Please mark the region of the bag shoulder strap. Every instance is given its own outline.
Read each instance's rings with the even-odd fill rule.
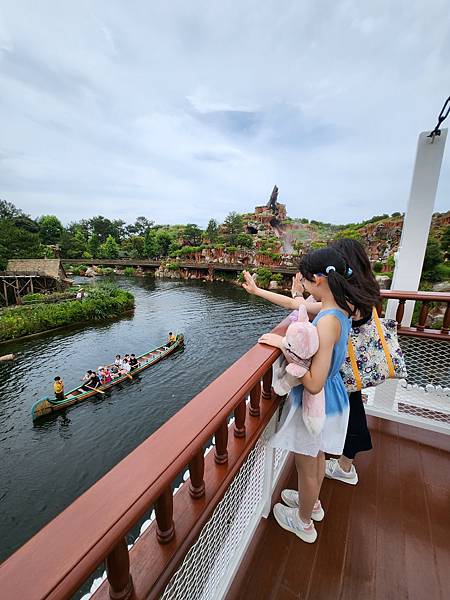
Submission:
[[[394,379],[395,372],[391,356],[384,335],[378,313],[375,307],[373,309],[373,317],[378,333],[383,349],[385,354],[389,372],[389,377]]]

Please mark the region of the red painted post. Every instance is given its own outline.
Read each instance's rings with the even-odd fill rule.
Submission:
[[[173,510],[173,495],[171,486],[169,486],[161,495],[158,499],[155,505],[155,512],[157,524],[157,529],[156,533],[159,543],[164,544],[169,542],[173,539],[174,535]]]
[[[404,299],[400,299],[399,302],[396,313],[396,320],[398,324],[399,328],[400,327],[403,319],[405,307],[405,304],[406,300]]]
[[[109,593],[111,600],[127,600],[131,598],[133,591],[133,583],[129,569],[130,565],[128,548],[126,538],[122,539],[109,554],[106,558],[106,569],[108,581],[110,585]]]
[[[449,332],[450,326],[450,304],[448,301],[447,304],[446,310],[444,314],[443,323],[441,331],[441,333],[446,334],[450,333]]]
[[[263,376],[262,397],[265,400],[270,400],[272,396],[271,394],[272,380],[272,365],[268,370]]]
[[[246,433],[245,423],[246,413],[246,398],[244,398],[236,407],[234,411],[235,423],[234,432],[234,436],[239,438],[241,437],[245,437]]]
[[[423,300],[421,309],[417,326],[417,330],[422,332],[425,328],[426,321],[428,316],[429,307],[429,303],[428,301],[424,301]]]
[[[228,440],[228,425],[226,419],[215,433],[215,462],[218,464],[225,464],[228,460],[227,444]]]
[[[260,416],[260,410],[261,388],[261,382],[259,381],[251,390],[250,395],[250,403],[249,414],[254,417]]]
[[[192,498],[198,498],[202,497],[205,493],[204,470],[204,459],[203,448],[201,448],[199,452],[195,455],[189,464],[190,480],[189,492]]]

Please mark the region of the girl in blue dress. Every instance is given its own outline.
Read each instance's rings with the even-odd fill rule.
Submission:
[[[298,491],[285,490],[281,493],[284,504],[275,504],[274,515],[280,526],[294,533],[305,542],[312,543],[318,538],[313,521],[323,520],[324,512],[318,498],[325,473],[325,452],[340,455],[343,449],[346,435],[349,411],[349,400],[339,370],[346,356],[348,336],[351,328],[351,316],[357,312],[364,314],[371,308],[372,299],[365,291],[349,284],[347,277],[348,266],[340,253],[330,247],[310,252],[301,259],[299,266],[303,287],[323,306],[313,322],[317,327],[319,338],[319,349],[312,359],[310,369],[299,381],[299,385],[293,388],[284,407],[279,429],[271,442],[274,446],[294,452],[298,478]],[[326,419],[321,434],[314,436],[307,431],[302,418],[302,396],[304,387],[313,395],[324,389]],[[282,336],[270,333],[262,335],[259,342],[282,349]]]

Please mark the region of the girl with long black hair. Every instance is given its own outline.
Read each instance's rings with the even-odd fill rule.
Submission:
[[[372,443],[365,412],[361,391],[349,393],[350,409],[348,427],[343,452],[339,458],[331,458],[326,461],[326,477],[354,485],[358,482],[358,475],[353,464],[354,459],[357,453],[372,449]],[[372,270],[369,259],[361,243],[356,240],[348,238],[344,238],[334,242],[331,246],[341,254],[347,265],[347,270],[346,274],[349,284],[365,290],[370,307],[366,306],[364,313],[356,313],[352,318],[352,328],[356,328],[368,322],[372,317],[372,310],[380,303],[380,292],[378,284]],[[303,297],[304,288],[301,282],[301,273],[297,274],[293,279],[292,292],[293,298],[258,288],[250,274],[246,273],[244,287],[248,293],[259,296],[285,308],[294,310],[304,303],[309,315],[313,317],[321,310],[321,302],[311,302],[311,296],[305,301]]]
[[[280,526],[294,533],[305,542],[312,543],[316,540],[317,534],[312,520],[323,520],[324,512],[318,498],[325,473],[325,453],[341,454],[344,446],[349,412],[349,400],[339,370],[347,352],[347,342],[351,324],[350,317],[356,313],[365,314],[371,309],[371,300],[365,290],[349,284],[347,263],[336,249],[330,247],[310,252],[301,259],[299,267],[305,289],[321,303],[321,309],[313,321],[317,328],[319,339],[319,350],[313,357],[309,371],[299,381],[299,385],[293,388],[284,406],[279,429],[272,441],[273,446],[293,451],[298,475],[298,490],[283,490],[282,499],[287,505],[279,503],[274,506],[274,515]],[[302,421],[302,397],[304,388],[314,395],[323,389],[325,396],[325,423],[321,432],[312,436]],[[261,336],[259,342],[282,349],[282,336],[269,333]]]

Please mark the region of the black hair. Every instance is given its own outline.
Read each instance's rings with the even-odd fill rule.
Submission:
[[[54,381],[59,381],[60,379],[59,375],[58,377],[57,375],[54,379]]]
[[[172,332],[169,332],[169,335],[172,335]]]
[[[309,281],[314,281],[314,275],[319,275],[326,276],[332,294],[338,306],[350,315],[354,315],[358,310],[362,315],[370,315],[373,305],[371,295],[367,293],[364,289],[351,284],[349,278],[348,267],[344,258],[334,247],[327,247],[309,252],[301,258],[299,265],[299,269],[302,275]]]
[[[135,357],[135,354],[131,354],[131,357]]]
[[[94,372],[92,370],[88,370],[87,373],[91,374]]]
[[[342,238],[332,243],[331,247],[335,248],[343,257],[347,263],[347,267],[352,270],[349,279],[349,283],[361,289],[372,298],[372,308],[378,306],[381,301],[380,290],[379,285],[372,270],[371,264],[362,244],[356,240],[348,238]],[[368,316],[369,313],[363,315],[363,317]]]
[[[118,354],[116,355],[116,359],[117,357],[120,358],[120,356],[122,355]]]

